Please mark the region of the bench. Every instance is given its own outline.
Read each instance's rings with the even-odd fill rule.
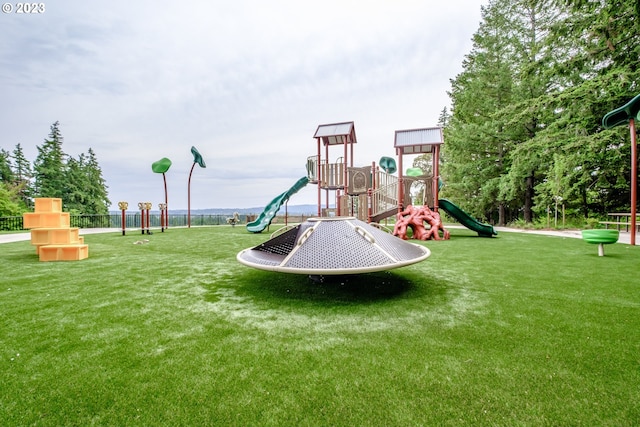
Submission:
[[[605,225],[605,229],[609,229],[609,226],[614,226],[619,232],[624,225],[624,231],[629,232],[632,221],[631,220],[631,213],[617,213],[607,213],[607,216],[612,220],[603,221],[599,221],[599,224]],[[636,226],[639,232],[640,230],[640,217],[636,221]]]
[[[628,231],[628,229],[631,224],[630,222],[610,221],[599,221],[599,224],[605,225],[605,229],[608,229],[609,225],[615,225],[617,230],[620,230],[620,226],[625,226],[625,231]]]

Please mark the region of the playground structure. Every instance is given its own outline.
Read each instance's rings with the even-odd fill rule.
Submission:
[[[35,212],[23,213],[23,220],[24,228],[31,229],[31,244],[36,246],[36,253],[41,261],[69,261],[80,260],[88,258],[88,245],[84,243],[84,238],[79,235],[79,228],[70,226],[70,214],[62,211],[62,200],[58,198],[35,198]]]
[[[440,147],[444,144],[442,127],[431,127],[395,131],[394,146],[398,161],[388,157],[381,157],[379,166],[373,162],[370,166],[354,167],[353,160],[354,145],[357,141],[354,122],[319,125],[314,135],[317,143],[317,155],[307,158],[307,171],[310,183],[316,184],[318,189],[317,217],[352,216],[369,223],[377,223],[395,215],[400,222],[407,222],[407,227],[413,228],[414,236],[438,239],[440,230],[444,239],[449,237],[439,218],[439,207],[483,238],[498,235],[491,225],[482,224],[451,202],[440,200],[438,195],[441,182],[439,172]],[[411,189],[416,184],[422,188],[422,205],[423,219],[429,219],[431,227],[427,230],[417,216],[405,211],[412,204]],[[427,171],[411,167],[403,174],[404,156],[430,154],[431,161]],[[342,156],[334,163],[329,162],[329,148],[343,145]],[[400,224],[400,230],[396,230],[399,237],[406,238],[406,228]],[[331,191],[335,193],[335,209],[330,208]]]
[[[354,167],[354,146],[357,142],[354,121],[319,125],[314,135],[317,145],[317,154],[307,158],[306,167],[307,177],[302,178],[287,191],[279,195],[266,206],[263,212],[254,222],[247,224],[248,231],[256,233],[266,229],[281,207],[294,194],[307,184],[317,184],[317,218],[349,216],[368,223],[378,223],[394,215],[401,224],[393,233],[404,239],[408,238],[405,230],[411,228],[415,237],[422,239],[440,239],[440,232],[445,240],[449,235],[440,221],[439,208],[484,238],[498,235],[491,225],[481,223],[450,201],[439,199],[438,194],[441,183],[439,172],[440,147],[444,143],[442,127],[432,127],[395,131],[394,146],[398,161],[390,157],[382,157],[378,165],[373,162],[368,166]],[[426,171],[413,167],[403,173],[404,156],[430,154],[432,159]],[[414,185],[422,189],[422,207],[418,208],[424,215],[419,215],[405,210],[412,205],[411,189]],[[335,147],[342,148],[340,157],[333,164],[329,160],[329,150]],[[419,217],[426,219],[430,227],[426,229]]]
[[[394,144],[398,158],[398,176],[392,174],[396,168],[392,158],[382,158],[380,167],[373,162],[370,166],[354,167],[354,146],[357,142],[354,122],[319,125],[314,135],[317,142],[317,155],[307,158],[307,172],[311,183],[317,184],[318,190],[318,217],[351,215],[367,222],[379,222],[398,213],[411,203],[410,190],[414,183],[422,183],[424,190],[424,204],[438,208],[434,203],[437,198],[437,186],[439,147],[442,143],[442,129],[437,127],[404,131],[396,131]],[[423,154],[432,152],[432,173],[413,176],[403,175],[402,159],[405,154]],[[329,162],[329,148],[343,146],[342,156],[334,163]],[[331,191],[335,193],[335,209],[330,208]]]

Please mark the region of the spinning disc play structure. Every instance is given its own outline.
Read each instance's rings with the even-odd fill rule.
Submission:
[[[243,250],[236,256],[239,262],[250,267],[265,270],[289,273],[315,275],[344,275],[383,271],[401,267],[419,262],[429,257],[430,251],[426,247],[404,241],[353,217],[340,217],[338,218],[313,218],[255,247]]]

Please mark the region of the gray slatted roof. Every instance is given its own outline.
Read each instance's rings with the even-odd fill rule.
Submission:
[[[325,145],[332,145],[343,144],[346,142],[357,143],[355,132],[354,122],[342,122],[344,123],[339,123],[319,125],[314,135],[314,138],[321,138],[321,139]]]
[[[395,132],[394,148],[400,148],[404,154],[421,153],[429,153],[433,151],[433,146],[443,144],[443,136],[441,127],[431,127],[433,128],[428,128],[405,130],[399,130]]]

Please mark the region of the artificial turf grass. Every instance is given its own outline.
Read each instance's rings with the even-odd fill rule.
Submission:
[[[198,424],[272,425],[446,425],[635,424],[638,420],[638,317],[640,305],[633,267],[638,267],[638,248],[613,244],[605,257],[598,258],[592,247],[578,240],[504,233],[496,239],[475,238],[466,230],[454,230],[450,242],[427,242],[433,255],[423,263],[389,272],[316,283],[305,277],[253,270],[237,264],[234,254],[269,237],[247,233],[241,228],[217,227],[155,233],[147,245],[131,245],[139,236],[89,235],[90,259],[69,263],[39,263],[29,244],[17,243],[0,246],[3,260],[0,273],[11,285],[0,289],[3,382],[0,417],[1,424],[193,425]]]

